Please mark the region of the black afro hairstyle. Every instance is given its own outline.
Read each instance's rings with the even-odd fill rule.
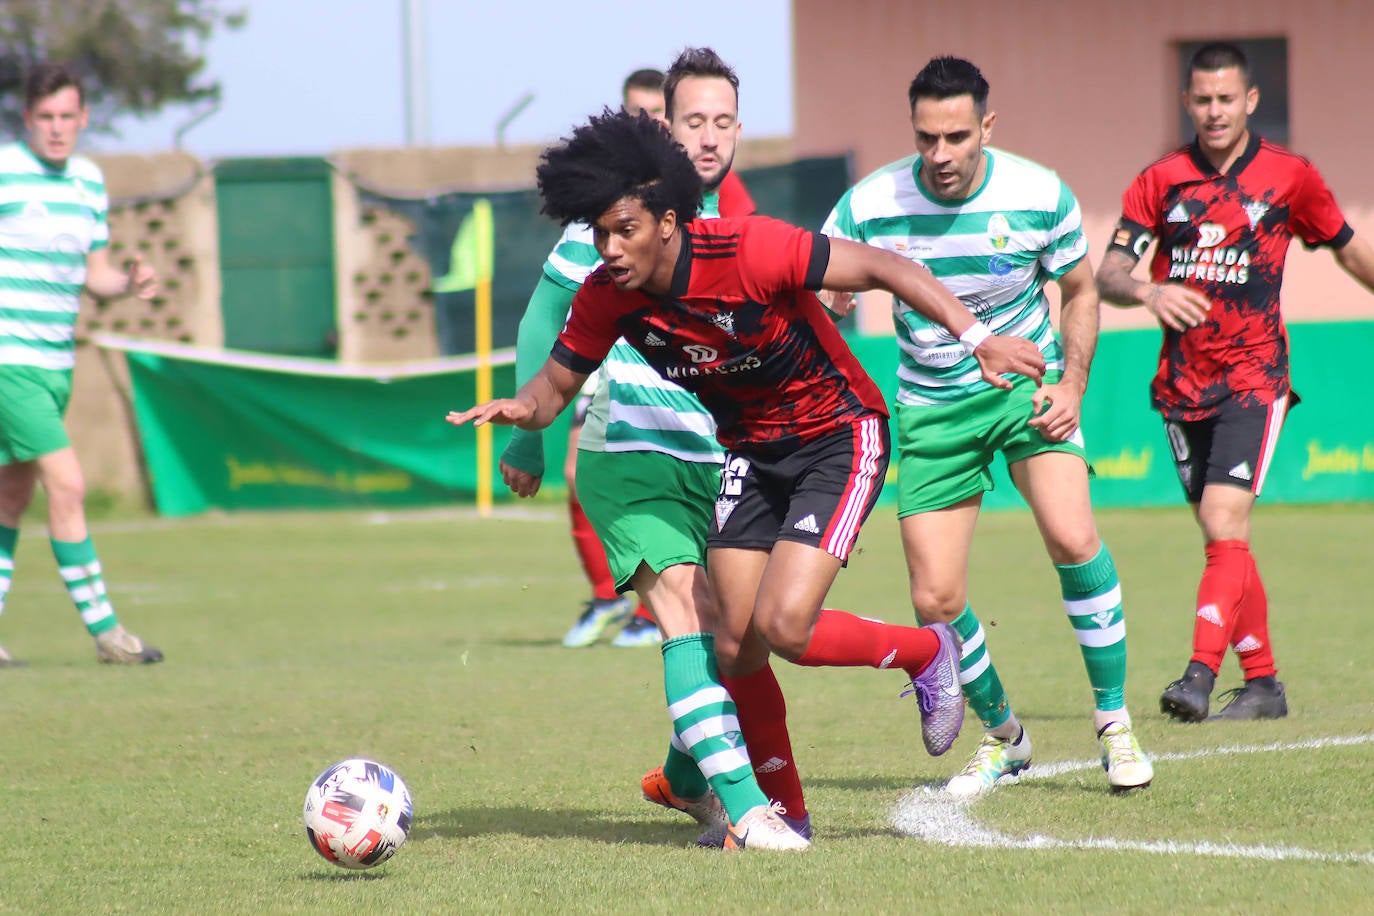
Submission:
[[[685,150],[659,122],[642,113],[632,114],[607,108],[545,151],[536,170],[537,184],[542,200],[542,212],[565,225],[577,221],[593,224],[618,201],[626,197],[637,198],[659,220],[671,209],[682,224],[696,217],[702,202],[702,181]]]

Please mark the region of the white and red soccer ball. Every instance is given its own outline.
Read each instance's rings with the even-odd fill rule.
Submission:
[[[412,802],[408,787],[393,770],[375,761],[351,757],[329,767],[314,780],[306,796],[303,819],[307,835],[314,849],[328,861],[343,868],[356,869],[370,868],[390,859],[406,840],[412,819]]]

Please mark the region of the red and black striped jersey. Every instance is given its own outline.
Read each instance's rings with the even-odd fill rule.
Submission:
[[[1168,154],[1144,170],[1124,193],[1122,215],[1111,244],[1139,259],[1153,240],[1159,242],[1149,268],[1152,282],[1181,282],[1203,293],[1213,304],[1206,322],[1181,333],[1165,328],[1158,370],[1152,384],[1153,406],[1170,419],[1195,420],[1214,415],[1221,402],[1233,398],[1243,405],[1267,404],[1289,391],[1289,347],[1280,309],[1280,290],[1289,241],[1296,235],[1308,247],[1342,247],[1354,235],[1324,181],[1310,161],[1253,134],[1243,153],[1226,174],[1217,172],[1196,142]]]
[[[663,376],[695,394],[717,422],[717,438],[727,449],[784,451],[873,415],[888,415],[883,394],[859,364],[813,291],[819,288],[829,260],[828,238],[770,218],[756,216],[740,219],[693,220],[683,227],[683,241],[668,296],[661,298],[617,288],[603,266],[594,271],[575,296],[569,318],[551,354],[556,361],[579,374],[594,371],[617,339],[623,337]]]

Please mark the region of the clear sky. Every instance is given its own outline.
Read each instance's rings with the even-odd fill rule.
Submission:
[[[505,128],[506,143],[551,142],[605,104],[618,104],[621,82],[630,70],[648,66],[664,69],[683,46],[713,46],[741,77],[741,122],[746,136],[786,136],[792,132],[791,0],[637,0],[597,0],[583,4],[541,0],[423,0],[428,68],[430,145],[494,145],[498,123],[529,92],[535,97]],[[220,110],[185,132],[181,147],[201,157],[319,155],[350,147],[404,145],[405,136],[402,0],[239,0],[248,10],[248,23],[241,30],[216,34],[204,49],[208,73],[222,84]],[[173,148],[176,130],[196,115],[197,109],[177,106],[152,119],[119,121],[123,137],[91,137],[87,148],[107,152],[151,152]]]

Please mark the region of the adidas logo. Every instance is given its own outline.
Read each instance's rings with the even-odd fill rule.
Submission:
[[[794,524],[794,530],[817,535],[821,533],[816,519],[814,514],[809,514]]]
[[[1250,480],[1253,475],[1247,461],[1243,461],[1228,471],[1229,476],[1244,480]]]
[[[644,342],[647,346],[656,347],[662,347],[667,345],[667,342],[652,331],[649,331],[644,338]]]
[[[1198,608],[1196,616],[1220,628],[1223,624],[1219,611],[1215,604],[1207,604]]]
[[[763,774],[773,773],[785,768],[789,763],[775,755],[768,760],[754,768],[756,773]]]
[[[1236,652],[1242,654],[1257,651],[1262,647],[1262,643],[1252,635],[1247,635],[1242,639],[1236,643],[1234,647]]]
[[[1166,222],[1171,223],[1184,223],[1188,222],[1190,218],[1186,208],[1180,200],[1170,211],[1166,217]]]

